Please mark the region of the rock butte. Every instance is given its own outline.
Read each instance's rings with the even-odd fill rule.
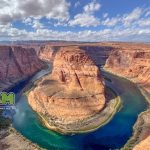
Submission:
[[[64,124],[69,124],[89,117],[99,112],[104,108],[105,104],[105,100],[103,80],[101,76],[98,68],[93,62],[90,57],[86,53],[86,52],[82,50],[75,46],[73,47],[62,47],[57,53],[54,60],[52,74],[48,76],[41,81],[39,83],[37,87],[29,93],[29,103],[35,111],[45,115],[53,117]]]

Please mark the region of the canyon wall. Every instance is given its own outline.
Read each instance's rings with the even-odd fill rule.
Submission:
[[[87,52],[88,54],[97,66],[103,66],[105,63],[110,53],[113,49],[113,47],[103,43],[90,44],[88,43],[84,44],[83,42],[83,44],[79,44],[65,45],[64,46],[59,44],[60,43],[54,44],[46,44],[42,46],[41,47],[39,52],[39,56],[42,60],[49,61],[53,61],[56,54],[62,46],[67,48],[68,47],[72,47],[77,46],[81,49]]]
[[[119,75],[129,78],[131,80],[141,86],[148,92],[150,93],[150,46],[148,45],[142,46],[138,45],[131,46],[133,45],[130,45],[126,46],[120,47],[115,50],[112,51],[109,57],[106,62],[105,67],[107,70]]]
[[[0,46],[0,90],[3,90],[28,77],[32,75],[38,71],[43,67],[44,67],[44,63],[38,58],[34,49],[32,48],[24,48],[16,46]]]
[[[79,47],[84,50],[85,50],[92,59],[97,66],[101,66],[105,65],[105,63],[107,59],[109,56],[109,55],[114,48],[110,46],[104,45],[100,45],[96,44],[98,45],[84,45]]]

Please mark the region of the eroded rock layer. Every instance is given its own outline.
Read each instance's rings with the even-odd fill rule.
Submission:
[[[7,88],[21,80],[32,75],[42,68],[43,66],[44,68],[44,63],[38,58],[34,49],[32,48],[25,48],[13,46],[14,47],[8,46],[0,46],[0,90],[6,89]]]
[[[130,79],[136,83],[140,85],[147,91],[150,93],[150,46],[148,45],[143,46],[138,45],[133,47],[134,46],[129,45],[128,47],[122,47],[115,49],[117,50],[112,51],[106,63],[105,68],[110,71],[111,71],[116,74],[126,77]]]
[[[56,54],[55,59],[53,65],[53,70],[51,75],[49,75],[39,82],[37,87],[29,93],[29,103],[34,110],[51,118],[55,118],[59,123],[66,124],[78,121],[89,117],[101,111],[105,104],[104,87],[100,73],[99,69],[93,62],[89,56],[82,50],[75,46],[73,47],[62,47],[58,53]]]

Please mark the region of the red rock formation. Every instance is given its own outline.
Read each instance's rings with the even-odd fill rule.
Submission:
[[[130,79],[136,83],[140,85],[146,90],[149,92],[150,92],[150,46],[144,47],[133,47],[127,46],[129,47],[124,47],[116,49],[117,50],[112,51],[106,63],[105,68],[110,71],[111,71],[116,74],[126,77]]]
[[[56,54],[53,66],[53,70],[51,76],[45,77],[38,85],[29,95],[29,103],[34,110],[45,115],[49,117],[53,116],[59,120],[58,122],[66,123],[77,121],[91,116],[99,112],[103,108],[105,104],[104,87],[100,73],[98,68],[93,62],[87,54],[82,50],[77,47],[64,47]]]
[[[38,58],[34,49],[31,48],[27,49],[20,47],[0,46],[0,79],[1,83],[0,88],[1,90],[7,88],[17,82],[27,77],[32,75],[39,70],[44,66],[44,63],[40,60]]]

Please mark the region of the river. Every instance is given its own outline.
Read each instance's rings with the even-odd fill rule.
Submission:
[[[43,127],[36,113],[32,110],[27,101],[27,97],[23,93],[17,94],[21,92],[17,90],[16,95],[17,93],[16,107],[15,112],[13,116],[13,127],[24,136],[33,142],[38,144],[40,146],[49,150],[99,150],[118,149],[122,147],[132,135],[132,128],[137,118],[138,114],[145,110],[147,107],[146,102],[144,97],[139,90],[134,84],[127,80],[103,71],[103,75],[110,80],[105,81],[108,86],[114,89],[118,93],[122,100],[123,106],[116,114],[110,122],[106,125],[93,132],[89,133],[73,135],[62,135],[55,132],[49,130]],[[30,84],[44,75],[48,73],[51,69],[51,64],[47,70],[43,70],[38,73],[30,80]],[[22,88],[28,84],[26,83]],[[16,91],[15,87],[13,90]]]

